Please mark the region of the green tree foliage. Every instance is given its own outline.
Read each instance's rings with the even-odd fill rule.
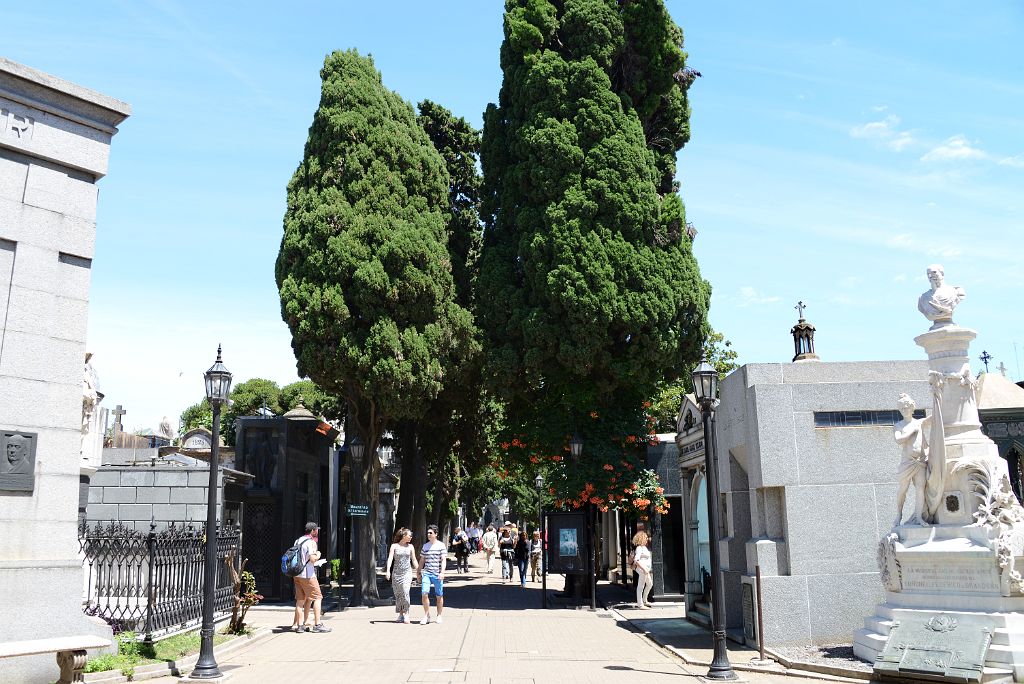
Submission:
[[[183,432],[202,427],[212,430],[212,408],[205,396],[201,401],[186,408],[180,416]]]
[[[343,421],[346,413],[344,399],[326,393],[310,379],[304,379],[282,387],[280,395],[280,402],[282,410],[286,412],[296,407],[301,402],[308,409],[315,414],[333,422],[339,423]]]
[[[475,471],[483,465],[487,436],[486,427],[490,406],[481,383],[482,352],[479,331],[474,324],[471,330],[472,340],[464,349],[466,355],[453,359],[444,388],[416,424],[416,443],[421,453],[409,454],[403,448],[403,455],[427,459],[428,476],[435,485],[434,496],[430,497],[431,511],[427,518],[441,524],[457,502],[463,474]],[[455,116],[445,108],[428,100],[420,103],[418,121],[443,159],[449,175],[448,200],[445,215],[448,252],[452,267],[456,301],[465,309],[473,309],[483,227],[479,217],[481,178],[478,166],[480,135],[465,119]]]
[[[656,394],[658,383],[680,377],[699,359],[706,331],[710,287],[701,277],[685,230],[685,210],[672,181],[675,154],[689,138],[687,79],[676,75],[685,68],[681,31],[672,22],[660,0],[563,0],[507,0],[501,60],[504,77],[498,103],[485,111],[482,157],[485,180],[483,213],[487,222],[479,281],[479,320],[485,332],[489,371],[496,387],[508,399],[511,422],[530,432],[531,442],[545,449],[559,449],[574,428],[582,432],[592,461],[620,448],[609,437],[647,431],[641,404]]]
[[[237,437],[235,422],[240,417],[258,415],[259,410],[265,405],[267,409],[276,415],[282,415],[281,398],[281,390],[276,382],[263,378],[253,378],[233,386],[230,395],[231,403],[221,411],[221,434],[226,444],[231,445],[235,444]]]
[[[648,411],[656,420],[656,430],[661,433],[675,432],[683,395],[693,391],[692,378],[688,373],[672,382],[659,383],[657,395],[651,401],[651,406]],[[730,341],[725,339],[723,334],[713,330],[706,341],[704,357],[715,367],[721,379],[737,368],[737,352],[733,349]]]
[[[283,317],[290,329],[299,372],[330,394],[346,398],[348,433],[361,435],[369,455],[375,452],[386,424],[404,418],[418,418],[443,387],[453,358],[464,358],[473,340],[471,315],[456,303],[446,236],[445,208],[448,204],[449,179],[444,162],[417,121],[413,107],[385,87],[373,61],[353,50],[328,54],[321,71],[322,95],[309,132],[303,158],[288,185],[283,237],[275,269]],[[359,544],[366,568],[360,580],[367,595],[377,595],[373,578],[375,513],[371,514]],[[356,474],[359,490],[375,511],[380,462],[370,456],[367,472]]]

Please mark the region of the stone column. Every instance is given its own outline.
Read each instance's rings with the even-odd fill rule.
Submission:
[[[112,635],[106,624],[82,614],[82,571],[77,534],[82,438],[82,390],[90,280],[96,229],[97,182],[106,172],[111,138],[130,111],[129,105],[0,57],[0,392],[5,410],[0,415],[0,438],[6,445],[12,436],[29,442],[33,456],[25,473],[12,480],[0,467],[0,642],[83,634]],[[53,655],[0,660],[0,681],[30,684],[56,680]],[[26,587],[41,588],[26,603]]]

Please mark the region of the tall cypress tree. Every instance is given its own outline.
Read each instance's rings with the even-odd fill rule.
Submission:
[[[484,215],[487,220],[479,286],[479,319],[485,331],[490,373],[509,401],[510,416],[553,448],[576,428],[587,438],[637,430],[641,401],[654,395],[656,384],[688,370],[698,357],[705,334],[710,287],[701,277],[685,230],[685,212],[674,183],[675,153],[689,137],[686,91],[690,81],[681,47],[682,34],[658,0],[507,0],[501,61],[504,77],[498,103],[485,111],[482,158],[485,180]],[[586,453],[595,455],[609,441],[591,439]]]
[[[359,541],[363,595],[375,596],[374,562],[377,493],[381,462],[374,455],[385,425],[394,420],[418,417],[441,390],[452,360],[466,356],[465,348],[473,343],[471,316],[457,304],[445,236],[448,178],[444,162],[417,121],[412,106],[384,86],[371,58],[350,50],[327,55],[322,71],[322,96],[309,131],[304,157],[288,185],[284,232],[276,266],[283,318],[289,326],[300,375],[308,376],[327,392],[344,397],[348,405],[346,432],[360,435],[366,446],[364,472],[355,474],[364,501],[371,503],[371,514]]]

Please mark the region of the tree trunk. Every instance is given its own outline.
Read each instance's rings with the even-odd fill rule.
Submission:
[[[421,450],[417,447],[412,455],[414,476],[411,488],[413,492],[413,498],[412,528],[416,542],[414,546],[419,549],[426,540],[427,514],[426,498],[427,484],[427,472],[426,463]]]
[[[415,454],[418,450],[416,425],[415,421],[401,421],[397,427],[397,442],[398,452],[401,459],[401,478],[399,484],[399,496],[396,514],[395,529],[405,526],[415,531],[414,524],[414,515],[417,479]]]

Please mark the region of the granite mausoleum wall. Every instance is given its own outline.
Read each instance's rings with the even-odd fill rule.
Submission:
[[[746,364],[722,381],[716,428],[724,521],[719,551],[725,576],[728,627],[753,629],[753,578],[757,564],[762,570],[766,645],[845,642],[883,596],[876,558],[879,541],[895,519],[896,473],[901,453],[893,439],[893,425],[867,419],[858,425],[862,413],[869,418],[895,409],[899,392],[906,392],[923,408],[931,405],[926,361],[831,363],[809,361],[787,364]],[[826,411],[850,416],[850,424],[823,425]],[[912,493],[905,506],[914,505]]]
[[[91,271],[96,229],[97,181],[106,174],[111,138],[131,111],[127,104],[0,57],[0,398],[0,434],[6,445],[13,436],[33,442],[34,456],[22,477],[14,478],[0,469],[0,642],[92,633],[112,635],[108,626],[82,614],[83,573],[77,536],[82,440],[83,380]],[[53,654],[0,660],[0,681],[30,684],[55,681],[59,673]],[[32,592],[31,606],[25,603],[28,587],[42,589]]]

